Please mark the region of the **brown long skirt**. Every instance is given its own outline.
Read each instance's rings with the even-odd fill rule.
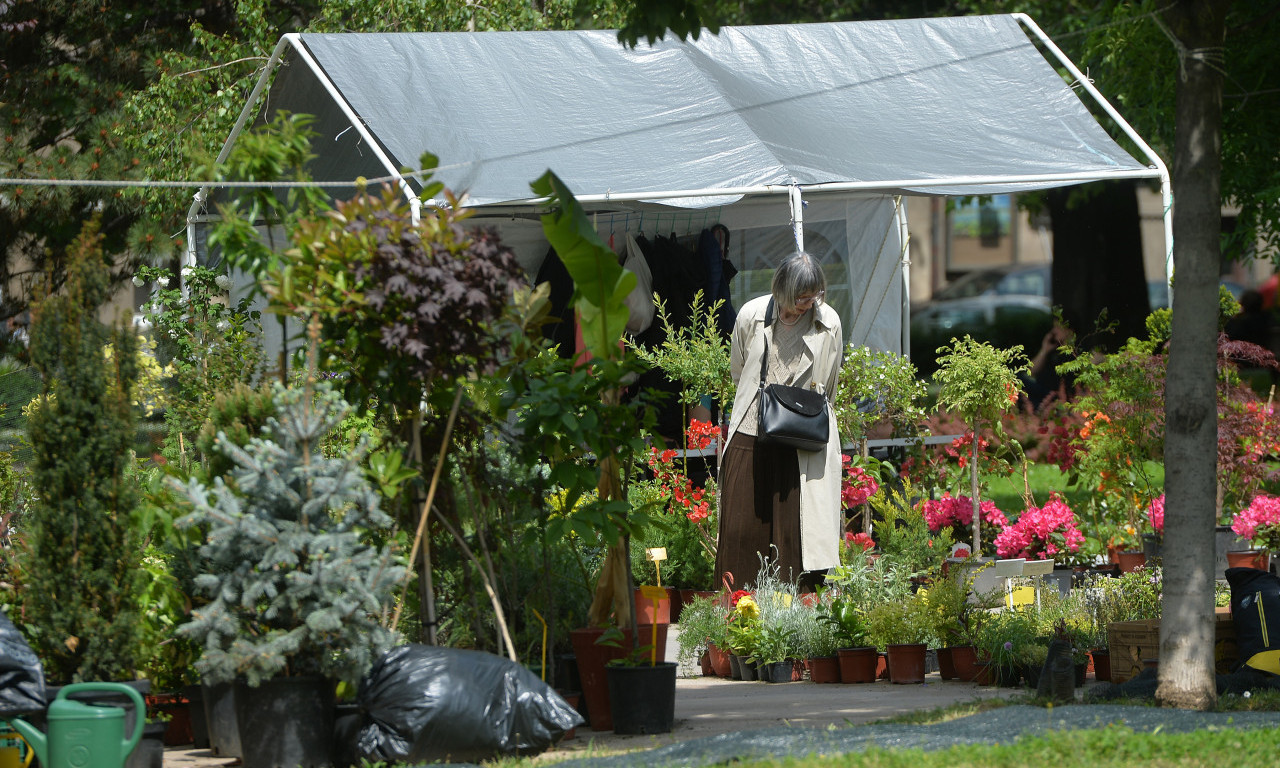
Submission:
[[[717,579],[730,572],[734,590],[755,586],[761,565],[760,555],[768,557],[771,565],[780,566],[779,578],[791,582],[802,577],[800,529],[800,474],[796,448],[757,443],[755,436],[737,432],[725,449],[719,480],[720,512],[716,568]]]

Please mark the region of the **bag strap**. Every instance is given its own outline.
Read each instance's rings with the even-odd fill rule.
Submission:
[[[768,329],[772,323],[772,318],[774,307],[774,299],[771,295],[767,305],[764,321],[765,331],[762,337],[764,344],[764,349],[761,361],[761,369],[759,381],[759,386],[762,393],[764,389],[767,374],[768,352]]]

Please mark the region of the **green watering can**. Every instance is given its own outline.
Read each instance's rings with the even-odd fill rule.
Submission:
[[[134,688],[118,683],[96,682],[69,685],[61,689],[47,710],[48,736],[27,722],[15,718],[9,723],[26,739],[44,768],[122,768],[128,755],[134,750],[142,735],[146,711],[142,697]],[[134,732],[130,738],[123,739],[125,710],[117,707],[95,706],[68,699],[69,694],[94,691],[125,694],[132,699],[136,714]]]

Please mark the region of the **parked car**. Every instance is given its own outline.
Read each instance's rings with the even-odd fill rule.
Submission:
[[[910,324],[912,361],[922,376],[929,376],[936,368],[936,349],[950,343],[951,339],[966,335],[1004,349],[1020,344],[1028,357],[1035,355],[1044,336],[1052,326],[1050,268],[1048,264],[1012,265],[980,270],[965,275],[936,292],[933,299],[913,310]]]

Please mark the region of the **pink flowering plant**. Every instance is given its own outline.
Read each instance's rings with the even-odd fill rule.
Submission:
[[[1070,508],[1056,493],[1041,507],[1030,506],[1015,522],[1005,528],[996,536],[995,543],[997,555],[1002,558],[1023,558],[1035,560],[1055,559],[1064,562],[1084,544],[1085,538],[1077,526],[1075,516]]]
[[[1147,509],[1148,521],[1151,526],[1153,531],[1158,535],[1162,535],[1164,526],[1164,508],[1165,496],[1162,494],[1150,502]]]
[[[926,499],[919,504],[926,523],[931,532],[938,533],[945,529],[951,530],[955,541],[966,541],[971,527],[974,505],[972,499],[967,496],[952,496],[948,493],[944,493],[941,499]],[[1009,523],[1005,514],[990,500],[978,503],[979,512],[983,524],[981,530],[983,550],[988,551],[994,549],[996,537]]]
[[[850,510],[863,504],[879,490],[879,484],[874,474],[861,466],[860,462],[856,461],[846,454],[842,454],[841,459],[844,470],[841,485],[841,500],[843,509]]]
[[[1280,497],[1276,497],[1260,494],[1255,496],[1250,504],[1233,518],[1231,528],[1239,536],[1250,541],[1257,548],[1274,552],[1280,551]]]

